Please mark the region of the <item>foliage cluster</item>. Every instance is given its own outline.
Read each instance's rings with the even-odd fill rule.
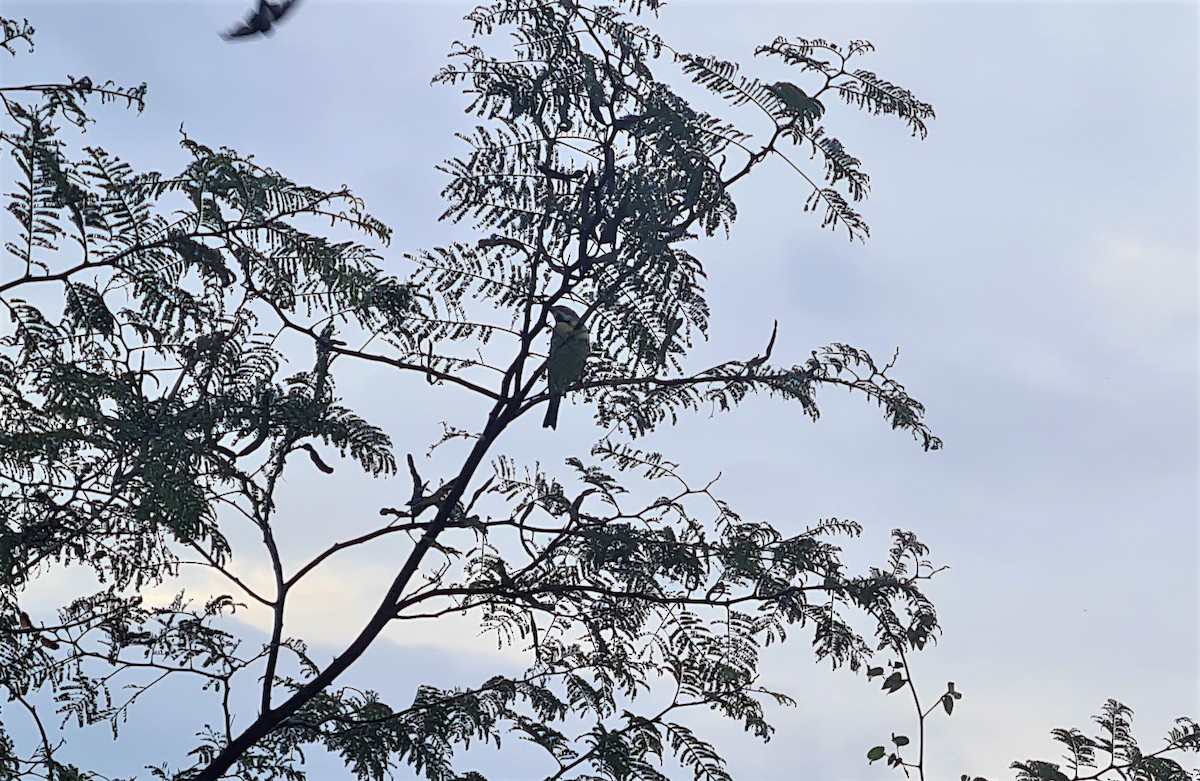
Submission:
[[[886,692],[912,689],[906,656],[936,640],[937,615],[921,586],[936,571],[915,535],[896,529],[887,562],[855,574],[842,565],[838,541],[859,535],[858,523],[832,518],[788,530],[740,516],[708,486],[692,486],[665,456],[635,448],[631,440],[693,408],[730,408],[755,391],[782,397],[817,418],[817,390],[832,385],[864,396],[927,450],[941,447],[923,421],[923,407],[864,350],[839,343],[816,350],[802,363],[774,365],[771,351],[688,373],[683,358],[709,328],[703,264],[685,243],[729,229],[737,214],[731,188],[765,160],[781,159],[798,173],[806,209],[857,239],[868,229],[853,205],[868,194],[868,175],[824,125],[828,100],[898,118],[921,137],[932,108],[855,63],[871,45],[780,39],[758,50],[797,68],[809,88],[744,76],[737,65],[673,50],[636,16],[659,7],[650,0],[610,5],[502,0],[471,13],[475,42],[511,33],[513,48],[499,56],[478,43],[458,44],[436,81],[465,89],[480,124],[462,137],[469,151],[445,163],[447,219],[472,225],[482,238],[410,253],[407,274],[388,274],[380,263],[391,234],[349,191],[303,186],[247,156],[182,137],[187,162],[177,174],[139,173],[101,148],[71,149],[63,128],[85,126],[87,99],[142,105],[145,91],[85,80],[0,88],[8,120],[0,135],[18,170],[0,301],[10,323],[0,331],[0,651],[5,723],[23,711],[40,738],[22,748],[0,726],[0,777],[101,778],[101,769],[71,765],[48,709],[81,727],[106,722],[116,735],[145,692],[173,680],[218,695],[198,723],[199,743],[186,756],[146,758],[152,776],[167,779],[304,779],[303,753],[316,747],[340,756],[359,779],[381,779],[405,764],[432,781],[484,778],[461,766],[461,748],[515,736],[544,751],[546,779],[665,779],[667,758],[697,778],[729,779],[722,755],[687,725],[689,708],[712,709],[765,740],[772,734],[763,702],[791,702],[758,682],[760,648],[805,629],[818,659],[880,676]],[[377,477],[401,472],[390,437],[339,398],[335,370],[351,361],[370,361],[464,394],[488,407],[477,431],[446,431],[469,446],[458,469],[431,482],[406,457],[412,492],[369,533],[336,541],[307,562],[282,556],[281,536],[300,525],[279,512],[281,479],[306,461],[327,474],[333,451]],[[468,612],[530,655],[526,672],[455,689],[422,686],[403,704],[338,682],[388,625]],[[597,346],[575,394],[608,432],[560,475],[504,458],[500,440],[527,411],[547,401],[543,381],[548,309],[566,301],[581,310]],[[370,618],[328,664],[284,632],[298,586],[344,552],[386,539],[409,542]],[[765,139],[693,107],[654,71],[664,61],[676,63],[696,85],[770,120]],[[102,586],[47,615],[31,615],[21,601],[31,579],[72,566],[87,569]],[[172,581],[184,562],[205,567],[226,580],[229,592],[148,604],[144,589]],[[230,529],[253,529],[273,574],[265,591],[238,577]],[[244,640],[229,616],[249,604],[270,613],[272,630],[260,645]],[[4,49],[31,41],[31,27],[5,20]],[[324,220],[355,238],[336,241],[310,228]],[[666,692],[665,704],[646,709],[647,691]],[[939,701],[949,713],[958,694],[951,685]],[[639,503],[630,482],[659,496]],[[798,147],[818,164],[787,156]],[[283,349],[296,336],[308,351]]]

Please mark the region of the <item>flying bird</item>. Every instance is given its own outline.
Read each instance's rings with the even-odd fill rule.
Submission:
[[[579,315],[567,306],[557,305],[550,309],[555,322],[552,329],[547,368],[549,401],[542,427],[555,428],[562,396],[570,386],[582,378],[586,360],[590,352],[590,338],[588,328],[581,323]]]
[[[276,4],[265,0],[259,0],[257,10],[251,12],[247,15],[246,20],[237,27],[221,35],[226,40],[261,34],[270,34],[274,23],[282,19],[299,0],[282,0]]]

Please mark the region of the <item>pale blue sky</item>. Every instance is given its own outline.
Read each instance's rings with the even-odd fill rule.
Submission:
[[[946,631],[941,644],[915,661],[928,697],[952,679],[965,694],[952,718],[931,721],[930,778],[1007,777],[1009,761],[1059,755],[1046,736],[1051,727],[1084,725],[1109,696],[1135,708],[1137,735],[1154,746],[1176,715],[1200,716],[1197,687],[1197,361],[1197,6],[1192,3],[740,3],[679,0],[653,24],[676,48],[738,60],[774,78],[773,65],[751,62],[752,48],[779,35],[872,40],[879,50],[862,65],[910,89],[938,110],[927,141],[917,142],[898,121],[833,110],[829,125],[872,176],[873,193],[864,210],[873,238],[852,246],[801,211],[803,184],[778,164],[735,191],[741,213],[731,240],[711,240],[694,250],[708,263],[713,332],[693,366],[756,353],[779,318],[778,356],[802,358],[829,341],[850,342],[882,357],[902,347],[896,375],[921,402],[946,449],[927,454],[861,400],[827,393],[817,425],[783,404],[760,399],[727,416],[698,415],[649,439],[701,483],[721,471],[721,491],[743,515],[798,525],[832,515],[860,520],[868,533],[846,551],[858,567],[884,558],[891,527],[914,529],[949,570],[929,586]],[[456,230],[436,223],[442,179],[433,166],[461,148],[451,135],[474,124],[454,90],[428,84],[453,39],[467,36],[463,4],[305,0],[272,39],[228,45],[217,37],[250,2],[6,3],[3,15],[29,18],[38,29],[36,54],[2,61],[4,84],[83,75],[151,85],[145,115],[99,107],[89,138],[143,168],[177,170],[179,124],[198,142],[233,147],[303,183],[350,186],[397,234],[386,256],[399,272],[402,253],[442,242]],[[864,761],[867,748],[911,727],[909,704],[848,673],[816,668],[804,636],[768,653],[767,680],[797,696],[799,708],[774,712],[778,739],[763,747],[709,721],[707,734],[723,736],[734,776],[743,780],[896,778]],[[343,681],[406,700],[415,681],[470,684],[496,670],[467,628],[388,638]],[[340,388],[394,436],[401,451],[423,452],[443,419],[468,428],[481,418],[473,401],[374,369],[355,368]],[[405,481],[370,482],[344,469],[328,480],[292,479],[293,552],[318,549],[375,520],[378,506],[400,504]],[[328,655],[370,606],[370,593],[390,573],[391,560],[376,558],[334,565],[311,614],[295,616],[295,627]],[[586,409],[568,404],[557,434],[527,421],[502,444],[512,456],[551,464],[589,446]],[[192,733],[178,709],[161,706],[152,720],[130,723],[128,746],[113,751],[113,774],[174,758],[154,754],[151,729]],[[534,777],[502,754],[485,762],[499,780]],[[80,749],[88,759],[109,751],[102,726]],[[45,604],[67,584],[41,583]]]

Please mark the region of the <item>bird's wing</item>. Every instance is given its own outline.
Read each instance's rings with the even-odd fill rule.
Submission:
[[[282,0],[282,2],[276,3],[265,2],[262,9],[268,14],[273,21],[282,19],[299,0]]]
[[[221,35],[227,40],[258,34],[270,34],[272,27],[272,23],[283,18],[299,0],[283,0],[277,3],[272,3],[267,0],[260,0],[257,9],[248,13],[246,20],[237,27]]]
[[[581,378],[586,360],[590,352],[589,335],[587,329],[580,329],[571,332],[564,340],[561,347],[562,357],[563,375],[566,379],[566,384],[572,383]]]
[[[553,352],[559,349],[564,345],[568,338],[570,332],[555,325],[551,330],[551,335],[550,350]]]
[[[550,354],[547,367],[548,375],[548,383],[552,392],[560,392],[580,379],[589,350],[587,329],[577,330],[560,323],[551,332]]]
[[[241,23],[239,26],[221,34],[224,39],[229,40],[240,37],[252,35],[259,32],[247,23]]]
[[[258,9],[248,12],[244,21],[234,28],[221,35],[226,40],[254,35],[268,30],[270,26],[269,18],[265,14],[261,3]]]

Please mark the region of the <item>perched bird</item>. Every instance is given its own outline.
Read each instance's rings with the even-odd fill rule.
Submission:
[[[258,8],[247,15],[246,20],[237,27],[223,34],[222,37],[227,40],[259,34],[270,34],[273,24],[283,18],[299,0],[283,0],[277,3],[272,3],[267,0],[258,0]]]
[[[579,315],[568,306],[556,305],[550,309],[556,323],[552,329],[547,366],[549,401],[542,427],[556,428],[560,404],[563,393],[582,377],[586,360],[590,352],[590,340],[588,328],[581,323]]]
[[[810,97],[803,89],[790,82],[781,81],[764,86],[783,104],[788,113],[798,116],[806,116],[813,120],[818,119],[824,114],[824,105],[814,97]]]

